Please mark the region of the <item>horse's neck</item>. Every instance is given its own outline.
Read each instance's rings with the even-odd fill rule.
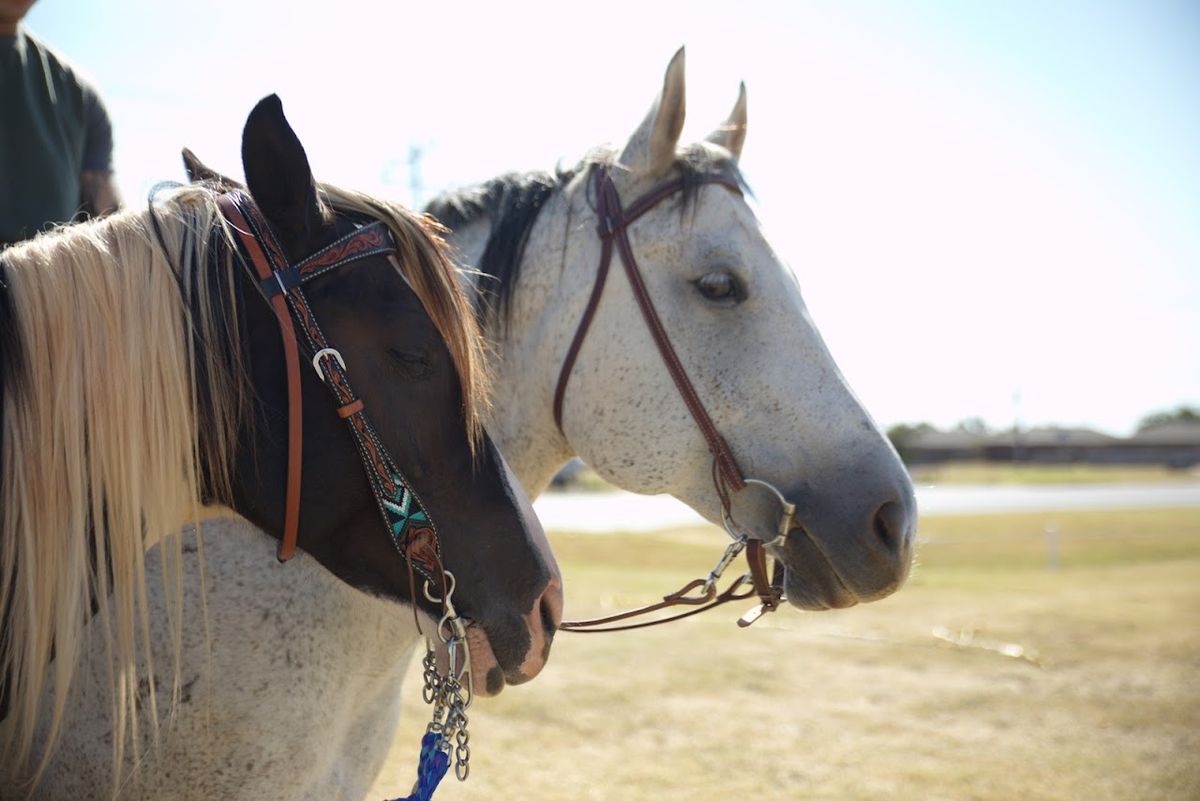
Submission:
[[[527,493],[534,498],[546,488],[561,466],[575,454],[553,419],[553,395],[564,343],[559,321],[562,315],[556,311],[568,250],[570,195],[560,189],[548,202],[531,229],[524,252],[519,281],[512,291],[510,314],[506,324],[490,316],[486,333],[493,346],[491,360],[495,382],[492,407],[495,411],[487,423],[488,430]],[[455,230],[449,239],[467,266],[479,264],[490,232],[490,222],[482,219]],[[474,284],[488,280],[472,274]]]
[[[168,672],[158,683],[158,710],[171,710],[170,724],[158,727],[159,743],[152,748],[153,726],[140,726],[144,770],[122,790],[122,798],[362,798],[383,765],[399,721],[402,685],[414,651],[422,646],[410,609],[356,590],[327,571],[303,550],[285,565],[276,561],[276,540],[239,518],[214,518],[202,522],[202,550],[190,529],[181,534],[182,608],[179,702],[172,705],[173,634],[167,610],[176,608],[163,591],[149,593],[154,665]],[[93,626],[91,643],[60,748],[37,798],[108,798],[108,781],[95,779],[111,772],[111,696],[98,629]],[[145,557],[148,584],[161,588],[163,572],[174,562],[156,547]],[[23,797],[7,785],[0,766],[0,798]]]

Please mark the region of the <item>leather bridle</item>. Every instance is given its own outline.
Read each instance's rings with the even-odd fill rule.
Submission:
[[[743,192],[736,179],[721,173],[704,173],[687,180],[679,178],[655,186],[624,209],[608,163],[593,166],[590,178],[595,197],[601,253],[593,289],[559,372],[553,402],[554,420],[561,433],[564,397],[576,360],[596,312],[605,286],[615,247],[647,327],[679,393],[705,439],[712,458],[713,484],[721,504],[724,525],[734,540],[706,579],[695,579],[657,603],[606,617],[561,623],[560,629],[584,633],[623,630],[656,625],[690,616],[722,604],[757,596],[760,605],[738,621],[740,626],[748,626],[764,613],[776,610],[784,599],[782,565],[776,564],[773,578],[767,576],[766,547],[784,542],[795,507],[770,483],[745,477],[730,448],[704,406],[670,340],[646,286],[628,236],[628,227],[663,201],[684,190],[689,182],[720,185],[740,196]],[[734,497],[751,487],[774,494],[781,506],[781,515],[772,539],[747,534],[732,515]],[[716,585],[723,571],[744,549],[750,571],[719,592]],[[664,618],[634,623],[622,622],[676,606],[689,606],[693,608]]]
[[[304,283],[360,259],[381,254],[393,258],[397,248],[385,223],[370,221],[296,264],[289,264],[270,227],[253,200],[239,189],[218,197],[218,205],[253,268],[260,292],[274,311],[282,336],[288,384],[288,458],[284,528],[276,557],[285,562],[295,554],[299,519],[303,433],[299,351],[303,347],[320,379],[333,396],[338,416],[345,420],[352,435],[387,533],[410,571],[410,590],[415,611],[417,588],[411,572],[415,570],[425,580],[425,596],[439,593],[444,615],[454,612],[448,591],[454,580],[443,566],[440,535],[415,490],[399,470],[366,414],[365,405],[352,388],[343,356],[328,342],[303,291]]]
[[[416,492],[400,471],[367,416],[364,403],[352,389],[343,355],[329,344],[301,288],[305,282],[362,258],[384,254],[394,262],[397,249],[387,225],[378,221],[367,222],[300,262],[290,265],[263,215],[248,195],[238,189],[217,197],[219,208],[240,244],[260,291],[275,313],[283,342],[288,388],[289,428],[284,530],[276,557],[285,562],[295,554],[299,521],[303,432],[299,348],[304,347],[319,378],[333,396],[337,413],[348,425],[389,539],[404,561],[408,571],[410,598],[419,632],[416,572],[424,579],[422,595],[442,610],[436,633],[447,650],[447,669],[440,668],[428,636],[424,667],[424,699],[435,707],[424,742],[443,775],[452,757],[459,780],[468,776],[470,751],[466,711],[473,697],[469,646],[466,637],[466,623],[452,604],[456,578],[443,564],[440,534]]]

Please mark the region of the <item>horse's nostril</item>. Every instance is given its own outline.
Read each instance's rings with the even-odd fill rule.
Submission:
[[[559,628],[562,620],[564,602],[561,578],[555,573],[550,580],[538,603],[540,619],[548,641]]]
[[[557,574],[551,577],[549,584],[537,603],[537,609],[542,631],[542,645],[540,653],[542,665],[548,660],[550,648],[555,634],[562,622],[563,598],[561,579]]]
[[[887,501],[878,508],[873,519],[874,532],[884,546],[890,551],[897,554],[902,551],[905,546],[907,538],[908,516],[903,505],[895,501]]]
[[[548,596],[544,595],[541,600],[540,606],[541,620],[548,639],[552,638],[558,627],[559,621],[556,615],[553,603]]]

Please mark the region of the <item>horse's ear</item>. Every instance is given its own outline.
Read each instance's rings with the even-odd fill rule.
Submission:
[[[745,85],[743,81],[739,88],[739,95],[736,103],[726,122],[707,137],[707,141],[714,143],[730,151],[735,160],[739,159],[745,140],[747,124],[747,102]]]
[[[213,184],[222,191],[228,191],[234,189],[244,189],[241,183],[220,173],[204,164],[189,148],[183,147],[181,154],[185,171],[191,183],[207,182]]]
[[[281,102],[276,95],[270,95],[259,102],[251,112],[243,132],[242,153],[243,165],[250,194],[281,239],[285,249],[293,248],[319,236],[326,224],[327,217],[318,197],[306,153],[298,138],[284,116]]]
[[[654,103],[645,119],[626,144],[618,162],[636,174],[656,176],[667,171],[674,163],[676,147],[681,134],[685,117],[685,50],[681,47],[675,54],[667,68],[661,94]]]

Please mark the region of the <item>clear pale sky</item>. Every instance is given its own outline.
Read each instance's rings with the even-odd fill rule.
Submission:
[[[591,145],[624,139],[644,114],[677,47],[687,45],[688,138],[700,138],[723,119],[746,80],[750,123],[742,164],[773,246],[798,274],[808,304],[847,378],[880,423],[928,421],[944,426],[975,415],[996,426],[1067,423],[1127,434],[1144,413],[1200,400],[1200,5],[1192,0],[954,2],[602,3],[226,2],[40,0],[26,20],[30,28],[90,72],[104,93],[116,130],[116,172],[127,202],[138,203],[157,180],[182,178],[178,149],[187,144],[212,165],[239,176],[240,127],[256,99],[276,91],[306,146],[318,177],[411,202],[410,147],[422,148],[418,199],[504,172],[574,163]]]

